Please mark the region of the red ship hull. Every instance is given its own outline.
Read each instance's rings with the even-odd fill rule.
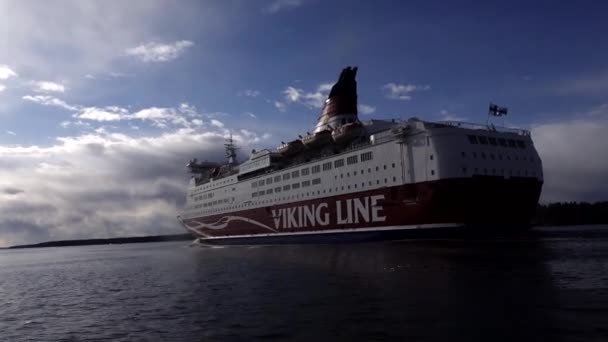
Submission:
[[[194,235],[200,238],[202,242],[224,244],[289,243],[354,241],[398,238],[412,236],[445,236],[446,232],[461,227],[475,227],[491,231],[497,228],[516,229],[529,226],[535,212],[543,183],[535,178],[515,177],[508,179],[502,177],[478,176],[470,178],[448,179],[389,187],[334,196],[296,201],[286,204],[280,204],[182,220],[182,224]]]

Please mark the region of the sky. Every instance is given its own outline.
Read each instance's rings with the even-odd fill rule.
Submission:
[[[184,165],[192,158],[222,161],[224,138],[232,134],[241,147],[239,157],[242,161],[252,149],[269,148],[312,129],[330,86],[344,66],[358,66],[359,111],[361,119],[418,117],[425,120],[460,120],[485,123],[489,101],[510,108],[504,125],[529,129],[544,165],[545,181],[541,202],[608,200],[608,46],[606,42],[608,2],[508,1],[403,1],[239,0],[207,1],[119,0],[97,1],[65,0],[54,2],[0,0],[0,185],[0,246],[64,239],[182,233],[175,217],[184,202],[188,177]]]

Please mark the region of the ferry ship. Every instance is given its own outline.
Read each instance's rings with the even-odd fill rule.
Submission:
[[[185,207],[178,217],[181,224],[201,242],[208,244],[257,244],[358,241],[426,236],[445,236],[453,232],[474,229],[485,231],[500,229],[514,230],[528,227],[536,209],[543,182],[542,164],[529,131],[461,122],[431,122],[413,118],[406,120],[360,120],[357,111],[357,68],[346,67],[333,86],[312,133],[282,144],[273,150],[253,151],[249,159],[241,163],[236,162],[237,148],[231,138],[225,143],[227,163],[190,161],[187,166],[192,175],[188,189]]]

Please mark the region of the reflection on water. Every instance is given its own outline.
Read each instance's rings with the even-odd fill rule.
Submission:
[[[593,340],[602,338],[608,325],[606,268],[608,240],[605,235],[591,238],[541,235],[514,239],[419,241],[345,245],[228,247],[222,248],[190,248],[180,243],[42,249],[25,251],[0,251],[0,329],[8,340],[162,340],[167,341],[269,338],[305,340],[328,335],[342,339],[481,340]]]

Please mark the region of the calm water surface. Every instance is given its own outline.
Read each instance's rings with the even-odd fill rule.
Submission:
[[[208,248],[192,247],[182,242],[10,250],[0,250],[0,341],[182,341],[282,339],[309,340],[323,336],[346,340],[465,340],[608,341],[608,227],[597,226],[576,234],[572,228],[545,231],[539,236],[466,240],[410,241],[346,245],[281,246]]]

